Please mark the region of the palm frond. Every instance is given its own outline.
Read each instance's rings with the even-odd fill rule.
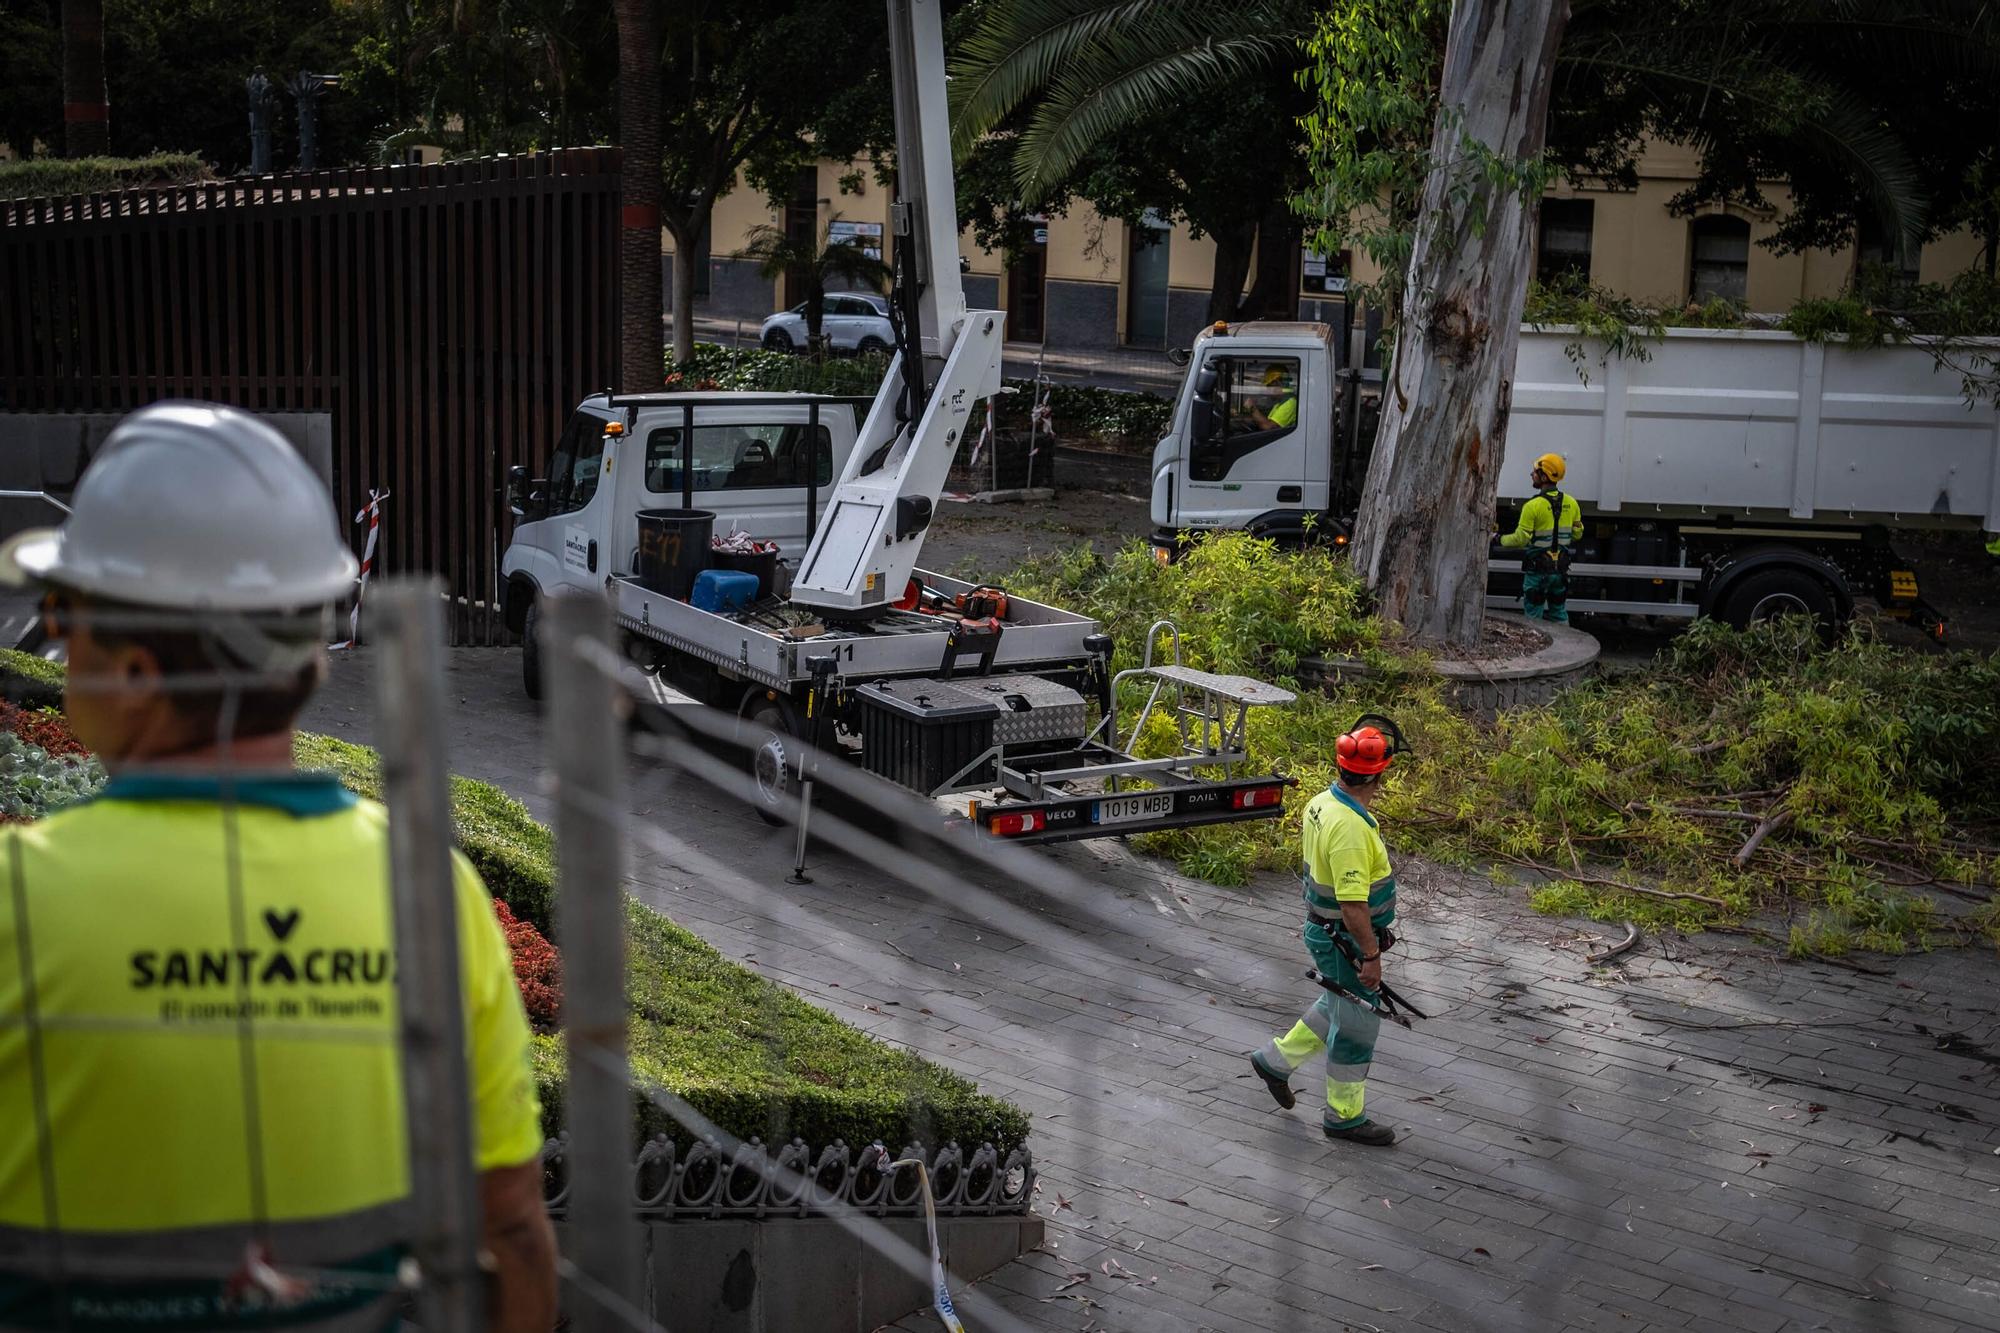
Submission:
[[[1121,51],[1116,58],[1084,61],[1057,81],[1021,136],[1013,164],[1025,201],[1033,203],[1067,176],[1095,144],[1133,121],[1229,89],[1254,72],[1300,56],[1298,42],[1290,33],[1246,33],[1188,48],[1166,40],[1154,41],[1146,52]],[[1273,133],[1289,133],[1289,126],[1273,126]]]
[[[1211,43],[1244,40],[1291,40],[1310,29],[1309,0],[1239,0],[1235,3],[1199,4],[1181,0],[1013,0],[990,8],[951,66],[954,150],[961,156],[1036,93],[1053,87],[1093,54],[1111,54],[1113,66],[1132,63],[1142,50],[1197,49]]]

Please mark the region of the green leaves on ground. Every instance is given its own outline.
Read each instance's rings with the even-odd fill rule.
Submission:
[[[1248,724],[1253,764],[1297,777],[1284,819],[1220,825],[1148,839],[1189,872],[1218,883],[1245,883],[1254,871],[1296,872],[1299,816],[1307,799],[1333,778],[1333,741],[1364,711],[1383,711],[1400,722],[1416,753],[1398,765],[1376,808],[1392,846],[1451,864],[1516,866],[1545,885],[1535,899],[1542,908],[1689,927],[1783,916],[1793,949],[1824,954],[1855,946],[1893,951],[1964,932],[1933,901],[1989,898],[2000,861],[2000,657],[1899,649],[1857,630],[1829,647],[1808,623],[1786,622],[1742,633],[1699,621],[1645,670],[1571,689],[1549,707],[1516,711],[1487,726],[1454,711],[1420,657],[1398,654],[1393,636],[1364,614],[1360,590],[1346,564],[1323,550],[1290,555],[1240,533],[1197,540],[1175,566],[1161,567],[1139,543],[1104,561],[1085,549],[1029,563],[1007,583],[1011,591],[1097,616],[1118,639],[1118,666],[1137,666],[1147,625],[1163,617],[1176,622],[1188,665],[1261,676],[1300,689],[1296,706],[1253,710]],[[1300,672],[1317,653],[1362,659],[1375,673],[1320,689]],[[1157,717],[1140,742],[1154,752],[1175,742],[1171,726]],[[1772,815],[1784,816],[1739,866],[1735,860],[1752,834]],[[1144,696],[1128,688],[1123,723],[1130,727]],[[1967,924],[2000,932],[2000,908]]]

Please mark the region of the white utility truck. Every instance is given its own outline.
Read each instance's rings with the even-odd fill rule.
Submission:
[[[1588,530],[1570,573],[1570,610],[1684,619],[1707,614],[1739,625],[1789,611],[1838,622],[1861,596],[1941,637],[1943,621],[1920,597],[1914,568],[1892,548],[1892,529],[2000,530],[2000,415],[1989,401],[1968,407],[1958,378],[1919,343],[1870,348],[1808,342],[1777,331],[1670,329],[1642,361],[1585,344],[1580,366],[1567,349],[1578,337],[1570,329],[1522,329],[1499,495],[1501,530],[1511,530],[1519,505],[1532,495],[1530,460],[1547,451],[1566,457],[1563,491],[1580,501]],[[1372,450],[1381,386],[1337,365],[1332,334],[1326,325],[1254,322],[1206,330],[1196,341],[1168,435],[1155,446],[1150,509],[1156,549],[1168,557],[1184,533],[1239,528],[1285,540],[1347,540]],[[1494,550],[1488,602],[1510,606],[1519,586],[1518,553]],[[1294,412],[1270,415],[1295,393]]]
[[[1030,843],[1280,815],[1287,778],[1245,772],[1248,709],[1291,702],[1290,693],[1259,681],[1186,668],[1172,626],[1154,625],[1140,666],[1113,679],[1110,640],[1091,619],[921,570],[917,557],[962,434],[980,423],[979,400],[999,390],[1003,314],[966,309],[960,281],[938,0],[888,0],[900,174],[894,214],[896,355],[873,402],[789,394],[598,394],[579,406],[541,481],[516,468],[509,489],[518,524],[502,564],[509,624],[525,634],[524,672],[531,695],[539,690],[535,635],[539,599],[569,588],[606,591],[629,654],[664,697],[732,713],[759,813],[799,821],[801,853],[814,783],[812,752],[831,754],[926,796],[979,795],[965,809],[981,835]],[[724,586],[711,576],[709,535],[733,528],[801,555],[794,573],[773,567],[730,585],[739,601],[702,608]],[[1132,750],[1153,710],[1173,717],[1181,743],[1172,755],[1139,758]],[[1143,710],[1121,736],[1116,699],[1124,676],[1149,690]]]

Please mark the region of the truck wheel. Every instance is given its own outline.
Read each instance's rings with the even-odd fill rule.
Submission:
[[[1721,618],[1740,630],[1785,615],[1809,615],[1829,627],[1839,618],[1833,594],[1823,581],[1799,569],[1773,568],[1748,575],[1730,591],[1722,607]]]
[[[524,691],[529,699],[538,702],[542,699],[542,676],[539,658],[538,622],[539,618],[539,597],[531,595],[523,619],[522,666]]]
[[[759,701],[746,715],[742,731],[752,785],[751,802],[760,818],[776,826],[795,820],[801,792],[797,771],[800,758],[798,726],[791,710],[772,700]]]

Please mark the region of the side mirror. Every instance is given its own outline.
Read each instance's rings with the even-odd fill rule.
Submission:
[[[1195,391],[1198,398],[1203,399],[1211,398],[1215,393],[1218,383],[1217,373],[1212,366],[1204,366],[1197,374],[1195,380]]]
[[[1205,395],[1196,397],[1191,404],[1191,429],[1193,440],[1197,443],[1206,443],[1213,440],[1217,433],[1217,424],[1215,406],[1211,398]],[[1211,377],[1213,372],[1203,372]]]

